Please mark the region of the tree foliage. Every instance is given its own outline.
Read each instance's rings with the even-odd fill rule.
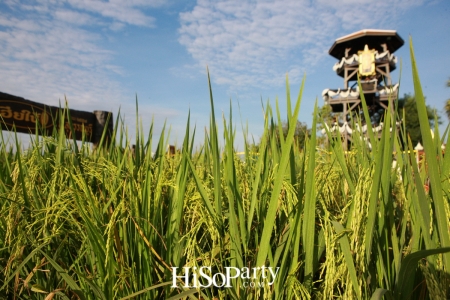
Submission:
[[[447,99],[446,103],[444,108],[446,112],[446,114],[449,120],[450,120],[450,99]],[[450,87],[450,78],[447,82],[447,87]]]
[[[303,149],[305,142],[307,136],[310,137],[311,133],[306,123],[302,122],[301,122],[297,120],[297,121],[294,134],[294,145],[296,145],[299,149]],[[286,138],[289,130],[289,126],[287,122],[283,121],[282,123],[282,127],[283,137]],[[279,144],[279,134],[278,125],[275,124],[273,127],[276,133],[277,141]]]
[[[325,103],[324,105],[318,108],[318,112],[317,119],[318,120],[316,129],[319,134],[317,138],[317,145],[319,146],[326,147],[327,145],[327,138],[326,134],[321,134],[321,130],[324,129],[324,124],[327,124],[329,126],[333,124],[337,119],[338,118],[338,114],[333,114],[332,109],[330,105]]]
[[[399,114],[401,118],[405,118],[405,126],[407,135],[411,138],[412,144],[414,147],[418,142],[423,143],[420,126],[417,107],[416,102],[414,95],[407,93],[403,97],[398,99]],[[433,127],[437,119],[438,125],[440,122],[440,118],[437,114],[436,110],[428,105],[426,106],[427,114],[430,126]]]
[[[400,117],[405,119],[406,134],[410,136],[413,146],[417,145],[418,141],[422,143],[422,139],[415,97],[411,94],[407,93],[404,96],[398,99],[398,113]],[[325,105],[319,108],[319,119],[318,130],[323,129],[322,121],[330,126],[334,122],[337,117],[337,114],[332,114],[330,105]],[[430,126],[433,127],[436,119],[439,125],[441,123],[440,118],[435,109],[430,106],[427,106],[427,114]],[[450,98],[446,105],[446,111],[449,118],[450,118]],[[447,84],[450,88],[450,79]],[[403,144],[407,144],[406,139]],[[325,137],[323,137],[323,142],[325,141]]]

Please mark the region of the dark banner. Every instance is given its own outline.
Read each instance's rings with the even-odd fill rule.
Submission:
[[[16,132],[31,133],[35,132],[36,125],[37,121],[40,129],[39,133],[45,135],[51,135],[54,129],[58,129],[60,122],[59,118],[60,114],[60,108],[46,105],[28,100],[23,98],[0,92],[0,124],[3,130],[12,130],[14,124]],[[69,111],[75,135],[75,139],[81,140],[84,132],[86,141],[97,143],[98,141],[99,132],[103,132],[104,124],[98,120],[99,110],[93,113],[89,112],[70,109]],[[64,122],[64,130],[67,137],[72,138],[70,127],[66,114]],[[109,122],[112,128],[112,116],[111,114]],[[106,112],[100,112],[102,116]]]

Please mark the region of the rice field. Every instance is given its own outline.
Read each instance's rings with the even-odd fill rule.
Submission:
[[[135,141],[129,141],[119,115],[116,120],[111,144],[92,149],[89,143],[78,144],[66,139],[63,130],[50,137],[31,135],[32,145],[27,151],[14,151],[6,146],[4,136],[0,135],[0,299],[325,299],[450,299],[450,156],[442,154],[441,145],[448,142],[448,133],[430,132],[423,95],[411,45],[411,57],[425,156],[419,163],[410,142],[407,151],[393,151],[401,148],[397,133],[388,131],[396,117],[387,112],[381,139],[369,133],[372,152],[363,138],[355,137],[350,153],[345,153],[339,141],[331,142],[328,148],[318,148],[316,126],[320,121],[314,116],[311,136],[301,150],[292,143],[300,108],[303,82],[296,100],[291,98],[287,87],[287,112],[265,103],[264,133],[258,145],[246,140],[244,157],[239,157],[234,147],[236,127],[231,112],[221,120],[215,119],[213,94],[210,87],[211,116],[202,147],[194,151],[194,137],[199,134],[191,125],[187,115],[185,139],[174,156],[166,154],[167,131],[163,130],[158,141],[153,141],[153,124],[146,133],[136,124],[137,136]],[[207,284],[213,275],[248,270],[255,272],[246,277],[232,273],[227,286],[219,287]],[[285,139],[281,133],[282,118],[288,120],[290,130]],[[268,271],[269,267],[277,270],[275,279]],[[223,132],[218,131],[217,122],[223,122]],[[223,277],[214,282],[224,286]],[[364,104],[366,120],[369,112]]]

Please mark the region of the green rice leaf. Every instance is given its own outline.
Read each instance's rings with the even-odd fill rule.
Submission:
[[[332,221],[333,226],[335,227],[336,233],[339,237],[339,243],[343,252],[353,288],[358,299],[361,299],[360,291],[358,281],[356,270],[354,264],[349,242],[347,236],[344,231],[344,227],[338,222]]]
[[[437,159],[437,153],[441,151],[440,144],[436,150],[431,134],[430,127],[428,120],[427,111],[424,95],[423,94],[413,49],[412,39],[410,36],[410,49],[412,69],[414,87],[420,124],[420,128],[423,140],[423,145],[426,156],[426,160],[429,171],[430,182],[435,210],[437,227],[438,230],[440,243],[442,247],[450,247],[450,236],[449,225],[450,216],[447,212],[443,195],[440,172],[441,172]],[[444,262],[445,268],[449,273],[450,269],[450,253],[444,255]]]
[[[412,286],[412,283],[409,281],[414,281],[414,277],[410,276],[410,274],[414,273],[416,268],[418,267],[418,262],[422,259],[426,258],[427,256],[446,253],[450,253],[450,247],[446,247],[448,248],[443,248],[427,250],[423,250],[419,251],[409,254],[402,260],[399,274],[397,282],[395,291],[396,299],[410,299],[411,295],[413,291],[406,287]]]
[[[51,257],[41,250],[39,250],[56,270],[58,273],[64,280],[71,289],[81,300],[85,300],[86,298],[83,292],[78,285],[74,280],[67,272],[67,271],[62,268],[58,263],[51,258]]]

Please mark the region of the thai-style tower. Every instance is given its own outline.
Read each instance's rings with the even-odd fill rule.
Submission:
[[[348,122],[351,116],[362,112],[360,92],[357,81],[360,77],[363,95],[369,108],[370,121],[376,131],[380,130],[383,126],[382,117],[384,110],[388,109],[389,102],[395,102],[398,96],[398,83],[393,85],[390,72],[396,69],[397,58],[392,54],[405,43],[395,30],[378,30],[366,29],[342,37],[337,39],[329,50],[329,54],[339,60],[333,67],[334,71],[344,79],[344,89],[325,89],[322,94],[325,102],[330,105],[333,113],[341,113],[341,118],[337,119],[330,130],[341,133],[344,149],[347,150],[353,130]],[[368,126],[364,126],[358,130],[365,131]],[[393,103],[390,108],[394,109]]]

